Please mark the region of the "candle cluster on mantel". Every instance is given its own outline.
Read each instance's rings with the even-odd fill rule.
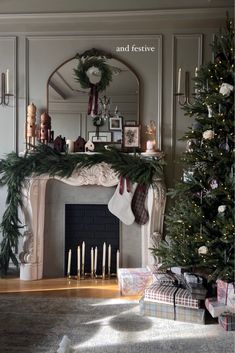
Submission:
[[[84,240],[81,246],[79,244],[77,247],[77,279],[88,277],[93,278],[97,278],[102,277],[102,279],[106,279],[106,256],[107,258],[107,266],[108,270],[107,277],[109,278],[113,275],[117,274],[119,268],[120,254],[119,250],[116,251],[116,274],[111,274],[111,266],[112,248],[110,244],[107,247],[106,242],[103,243],[102,256],[102,274],[100,275],[97,274],[98,249],[97,246],[89,248],[90,266],[90,273],[85,273],[85,263],[86,245]],[[67,270],[67,274],[68,278],[71,278],[71,272],[72,250],[69,248],[68,255]],[[107,250],[108,249],[108,257],[107,254]]]

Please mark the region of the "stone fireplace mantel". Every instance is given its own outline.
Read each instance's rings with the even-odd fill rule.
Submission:
[[[104,187],[113,187],[117,185],[119,180],[117,174],[105,163],[101,163],[90,168],[83,168],[76,171],[68,178],[51,177],[48,175],[35,176],[26,181],[23,191],[23,211],[26,227],[23,240],[23,251],[19,254],[20,264],[20,279],[25,280],[37,280],[43,278],[44,239],[45,211],[46,186],[49,179],[55,179],[75,187],[82,187],[88,185],[94,185]],[[153,264],[154,260],[149,250],[153,244],[159,243],[162,237],[164,212],[166,199],[166,192],[164,182],[158,178],[152,187],[149,188],[146,204],[149,214],[149,222],[141,227],[141,261],[142,267]]]

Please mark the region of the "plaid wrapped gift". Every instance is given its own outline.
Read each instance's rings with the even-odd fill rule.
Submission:
[[[187,308],[179,306],[174,307],[174,306],[167,304],[150,301],[143,298],[140,301],[140,310],[141,314],[147,316],[151,316],[160,318],[180,321],[201,324],[205,324],[205,309],[197,309]]]
[[[217,299],[219,302],[224,304],[228,306],[228,308],[232,310],[234,313],[235,309],[235,287],[234,283],[228,283],[224,281],[220,280],[218,280],[216,281],[217,285]]]
[[[150,285],[153,281],[153,276],[151,272],[145,268],[119,268],[118,271],[118,280],[119,288],[121,292],[122,295],[141,295],[143,294],[146,287]]]
[[[205,288],[203,284],[197,283],[199,284],[193,283],[186,283],[185,285],[188,290],[194,299],[195,298],[201,300],[205,300],[207,292],[207,288]]]
[[[225,329],[223,330],[230,331],[235,331],[235,314],[230,312],[226,312],[219,316],[219,317],[218,321],[220,325]]]
[[[181,288],[171,285],[162,285],[155,282],[152,285],[145,289],[144,296],[145,299],[158,302],[165,303],[177,306],[181,306],[191,308],[196,308],[196,309],[200,308],[200,304],[201,304],[200,300],[193,298],[187,289]]]
[[[206,298],[205,302],[205,306],[213,318],[218,317],[227,310],[227,307],[222,303],[218,302],[216,298]]]
[[[203,283],[203,279],[202,277],[197,275],[193,273],[187,272],[186,272],[183,274],[186,281],[188,283],[202,284]]]

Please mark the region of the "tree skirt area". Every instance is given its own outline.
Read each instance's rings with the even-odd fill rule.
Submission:
[[[130,301],[123,299],[90,299],[67,297],[65,293],[57,296],[34,293],[30,294],[0,294],[0,353],[56,353],[65,334],[71,340],[72,352],[81,353],[190,353],[234,353],[234,332],[226,332],[216,323],[205,325],[191,324],[149,317],[140,316],[138,301]]]

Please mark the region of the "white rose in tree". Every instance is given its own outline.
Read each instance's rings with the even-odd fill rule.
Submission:
[[[208,248],[205,246],[201,246],[198,250],[198,254],[201,255],[206,255],[208,252]]]
[[[226,209],[226,205],[220,205],[218,208],[218,212],[220,213],[224,213]]]
[[[215,135],[213,130],[207,130],[203,132],[203,138],[206,139],[212,140],[214,138],[214,134]]]
[[[227,83],[223,83],[220,88],[219,92],[226,97],[228,97],[233,90],[233,86],[232,85]]]

